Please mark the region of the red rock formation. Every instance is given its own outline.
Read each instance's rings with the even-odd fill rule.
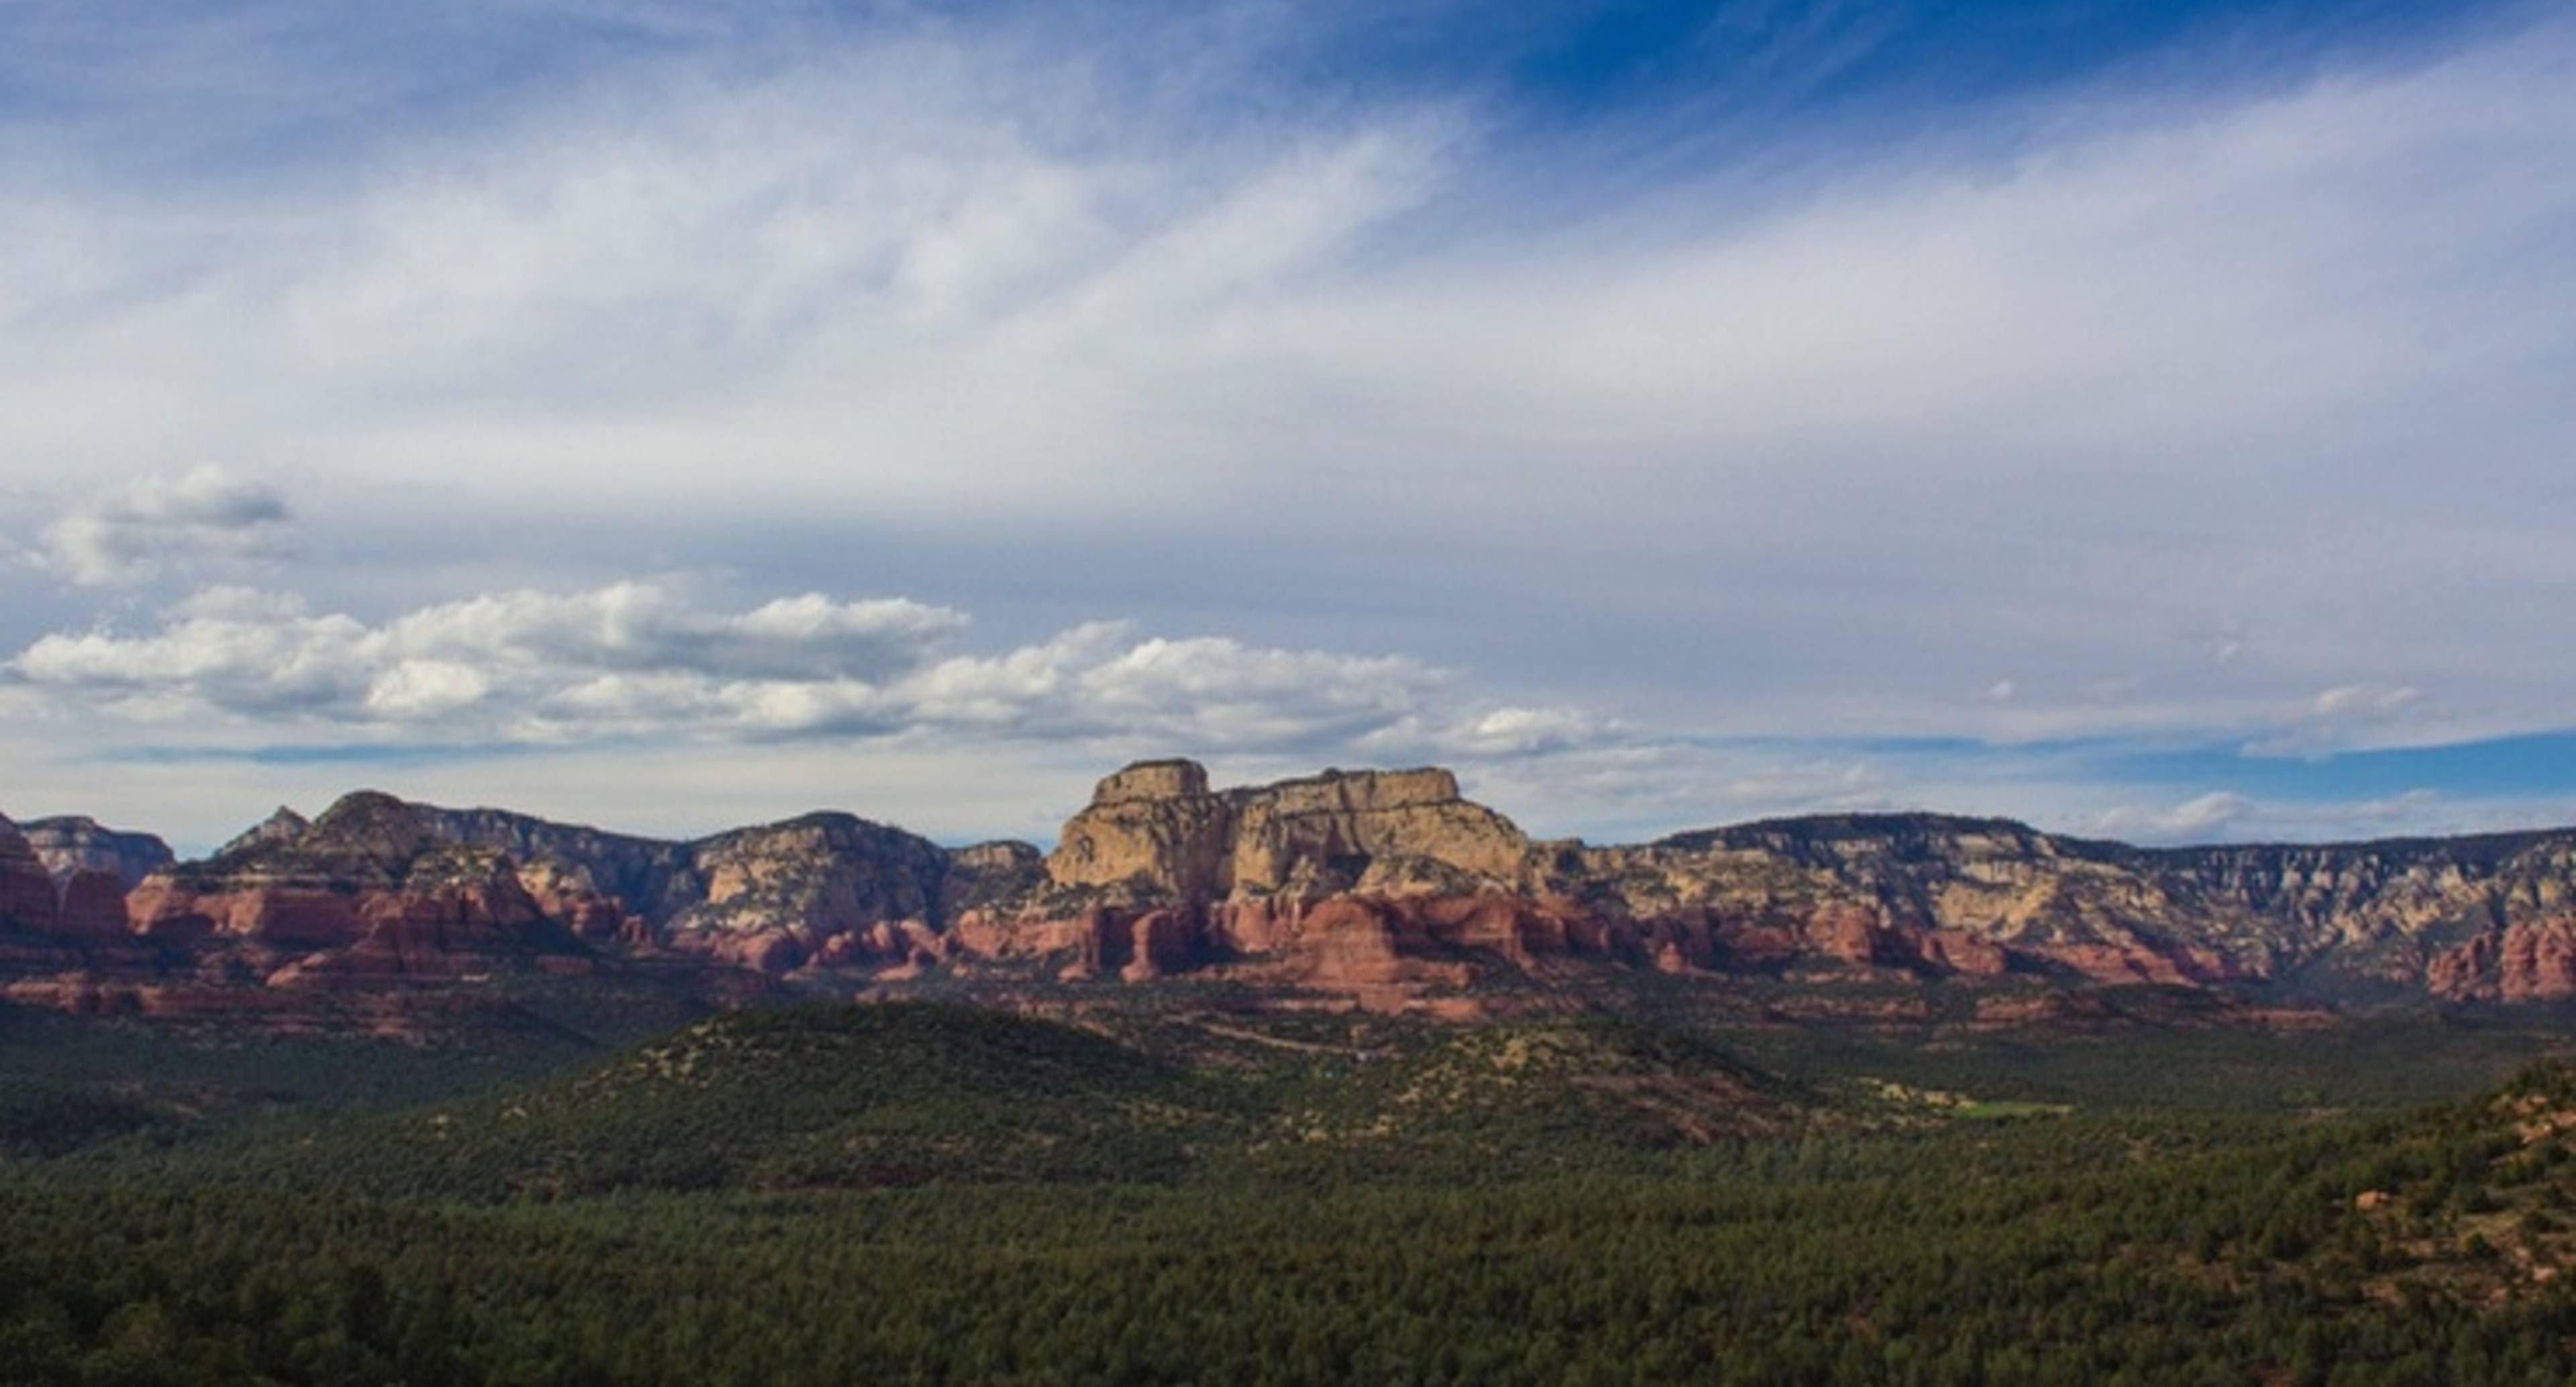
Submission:
[[[1964,930],[1934,930],[1922,934],[1920,941],[1920,958],[1934,969],[1975,977],[1997,977],[2009,972],[2010,952],[1992,941]]]
[[[15,928],[33,933],[52,933],[58,909],[56,885],[23,833],[12,822],[0,817],[0,928]]]
[[[952,850],[845,814],[821,814],[684,843],[631,838],[492,810],[441,810],[359,793],[309,823],[285,811],[206,862],[151,874],[118,907],[113,879],[85,876],[69,855],[45,884],[24,840],[0,831],[0,983],[81,1007],[223,1014],[222,989],[337,993],[351,1015],[373,991],[431,993],[506,967],[561,973],[608,963],[724,996],[809,985],[843,994],[928,971],[1015,987],[1043,977],[1141,982],[1193,973],[1275,989],[1283,1005],[1458,1006],[1468,985],[1498,1008],[1515,972],[1554,992],[1608,967],[1695,976],[1747,971],[1820,984],[1911,975],[1964,987],[2010,973],[2034,983],[2192,986],[2280,973],[2424,986],[2434,996],[2517,1002],[2576,997],[2576,832],[2309,848],[2142,849],[2057,837],[2008,821],[1856,814],[1774,821],[1613,848],[1532,842],[1439,771],[1332,773],[1264,786],[1218,791],[1192,762],[1151,762],[1109,776],[1048,857],[1021,843]],[[106,830],[60,820],[61,853],[105,851]],[[241,1012],[318,1017],[329,1008],[274,999]]]
[[[175,858],[167,844],[153,835],[109,830],[86,816],[65,816],[32,821],[21,826],[32,849],[59,884],[79,871],[98,872],[116,881],[120,890],[128,889],[153,872],[174,864]]]
[[[2576,996],[2576,917],[2561,917],[2546,920],[2519,922],[2500,930],[2489,930],[2434,956],[2426,967],[2427,986],[2435,995],[2454,1000],[2476,1000],[2518,1003],[2562,1001]]]
[[[127,920],[125,886],[118,876],[108,872],[76,868],[62,882],[58,918],[58,932],[65,937],[89,943],[127,945],[134,942]]]
[[[1128,958],[1119,975],[1128,982],[1150,981],[1185,969],[1192,963],[1199,933],[1191,913],[1172,910],[1153,910],[1138,916],[1128,924],[1129,939]]]

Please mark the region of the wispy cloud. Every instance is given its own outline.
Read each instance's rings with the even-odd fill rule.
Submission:
[[[554,5],[556,74],[473,104],[365,90],[416,20],[313,37],[310,6],[189,23],[167,6],[121,76],[76,6],[38,4],[0,20],[90,34],[0,116],[0,481],[77,501],[17,528],[52,576],[138,606],[211,581],[238,583],[135,628],[24,602],[9,617],[20,687],[163,719],[156,737],[229,743],[246,727],[476,745],[655,735],[735,749],[762,738],[1188,750],[1239,756],[1457,757],[1536,794],[1542,764],[1593,824],[1914,801],[2227,833],[2278,823],[2274,780],[2088,787],[2050,745],[2117,737],[2320,758],[2564,726],[2576,676],[2528,618],[2576,583],[2566,372],[2576,340],[2576,29],[2546,14],[2473,45],[2282,77],[2263,64],[2192,82],[2101,77],[1992,111],[1969,103],[1799,134],[1795,167],[1705,145],[1639,153],[1686,123],[1672,106],[1532,134],[1509,86],[1292,81],[1293,10],[827,22],[783,8]],[[1953,738],[1977,749],[1944,761],[1834,751],[1887,736]],[[1765,33],[1833,73],[1845,33]],[[146,170],[115,144],[146,124],[175,142]],[[731,600],[620,574],[711,573]],[[256,460],[295,489],[201,468],[196,459]],[[901,606],[769,593],[913,592]]]

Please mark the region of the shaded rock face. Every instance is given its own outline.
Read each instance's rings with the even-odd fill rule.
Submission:
[[[57,919],[57,899],[53,877],[36,853],[29,839],[14,822],[0,818],[0,927],[32,933],[50,933]]]
[[[947,872],[941,883],[938,920],[952,922],[967,914],[1035,894],[1045,888],[1049,881],[1045,856],[1032,844],[1005,840],[977,844],[948,853]]]
[[[301,837],[310,827],[310,821],[289,807],[280,806],[266,819],[234,838],[218,850],[217,857],[235,856],[266,844],[289,842]]]
[[[722,968],[781,975],[812,963],[853,964],[909,960],[921,954],[951,875],[948,853],[921,838],[844,814],[822,814],[685,843],[636,838],[489,809],[452,810],[359,791],[308,824],[285,810],[210,860],[151,875],[130,895],[126,912],[138,937],[225,956],[231,972],[259,974],[273,985],[346,985],[477,976],[505,966],[579,972],[603,949],[614,955],[676,954]],[[1034,868],[1034,848],[992,844],[979,869],[1002,880]]]
[[[843,814],[822,814],[721,835],[694,844],[690,860],[704,897],[674,913],[664,925],[664,940],[680,947],[701,949],[766,974],[793,970],[841,939],[840,958],[910,953],[909,937],[900,930],[879,936],[876,925],[928,925],[936,916],[949,864],[946,852],[923,838]]]
[[[441,841],[498,852],[519,863],[548,863],[587,882],[590,889],[621,902],[625,910],[659,926],[705,898],[705,882],[691,844],[614,833],[495,809],[451,809],[413,805],[425,832]]]
[[[67,883],[78,872],[98,873],[116,880],[120,890],[128,890],[152,873],[175,864],[176,857],[165,842],[152,834],[109,830],[84,815],[31,820],[22,828],[34,852],[58,883]]]
[[[19,996],[18,980],[67,978],[86,984],[103,975],[137,976],[154,970],[160,961],[155,952],[125,929],[123,882],[112,874],[75,867],[56,879],[26,832],[0,817],[0,983],[8,983],[11,997]],[[45,1001],[44,984],[38,983],[36,1001]]]

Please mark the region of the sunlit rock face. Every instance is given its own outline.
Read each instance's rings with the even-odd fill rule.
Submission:
[[[1512,888],[1526,880],[1530,843],[1508,819],[1461,797],[1454,774],[1438,769],[1340,772],[1217,793],[1209,790],[1205,769],[1190,761],[1161,761],[1134,765],[1101,781],[1089,806],[1068,822],[1046,867],[1052,884],[1069,888],[1123,888],[1141,898],[1200,904],[1227,897],[1353,888],[1374,868],[1386,879],[1401,873],[1406,862],[1424,863],[1445,884],[1449,875]]]
[[[73,818],[0,828],[0,986],[14,1000],[175,1016],[283,1015],[238,993],[411,999],[470,991],[498,979],[644,978],[726,1001],[778,988],[841,992],[934,979],[970,988],[1225,984],[1234,996],[1470,1015],[1523,983],[1563,999],[1629,975],[1686,979],[1758,975],[1790,982],[2230,989],[2305,999],[2517,1004],[2576,1000],[2576,831],[2337,845],[2145,849],[2049,834],[2015,822],[1922,814],[1817,816],[1690,832],[1635,846],[1532,841],[1507,818],[1466,798],[1448,770],[1337,771],[1257,786],[1217,788],[1196,762],[1139,762],[1104,778],[1049,852],[1008,840],[952,848],[848,814],[820,813],[683,842],[628,836],[491,809],[445,809],[359,791],[310,821],[283,809],[205,861],[171,865],[156,841]]]

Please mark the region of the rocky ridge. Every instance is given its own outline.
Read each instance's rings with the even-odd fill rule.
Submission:
[[[1465,798],[1447,770],[1338,771],[1261,786],[1214,789],[1197,763],[1154,760],[1106,776],[1049,853],[1008,841],[954,849],[847,814],[821,813],[683,842],[620,835],[491,809],[442,809],[360,791],[309,822],[285,809],[202,863],[154,862],[151,841],[66,819],[0,832],[0,988],[18,1001],[187,1014],[291,995],[423,996],[515,978],[615,977],[641,968],[725,995],[771,987],[882,988],[934,977],[994,985],[1140,983],[1182,976],[1222,981],[1282,999],[1469,1014],[1497,989],[1577,987],[1608,970],[1707,978],[1752,974],[1809,982],[2014,979],[2030,985],[2154,984],[2325,999],[2547,1002],[2576,998],[2576,831],[2334,845],[2152,849],[2049,834],[2015,822],[1918,814],[1809,817],[1730,826],[1621,847],[1532,840],[1504,816]]]
[[[29,821],[21,826],[34,853],[58,882],[66,882],[77,872],[94,872],[116,879],[121,889],[128,890],[152,873],[176,864],[176,856],[165,842],[153,834],[107,829],[86,816],[62,816]]]

